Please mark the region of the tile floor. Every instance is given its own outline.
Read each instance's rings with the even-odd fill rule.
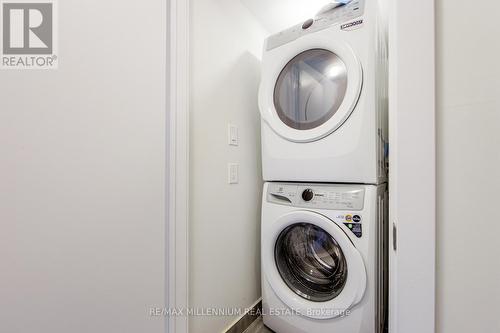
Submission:
[[[273,331],[264,326],[262,319],[262,317],[260,317],[254,321],[243,333],[274,333]]]

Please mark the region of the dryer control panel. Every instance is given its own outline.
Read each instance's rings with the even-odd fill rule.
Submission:
[[[314,19],[310,19],[297,25],[268,37],[266,44],[266,50],[268,51],[288,43],[310,33],[322,30],[328,28],[333,25],[340,24],[361,16],[364,14],[365,0],[353,0],[349,1],[340,2],[339,5],[319,13]]]
[[[337,210],[343,210],[358,211],[363,210],[364,206],[365,188],[353,185],[330,185],[308,184],[269,183],[267,194],[267,201],[272,203],[303,208]]]

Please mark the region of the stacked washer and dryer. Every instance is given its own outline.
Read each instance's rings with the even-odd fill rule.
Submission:
[[[278,333],[382,333],[386,330],[387,306],[388,251],[387,242],[387,157],[388,153],[387,112],[387,50],[385,4],[382,0],[346,0],[333,2],[321,10],[316,17],[268,38],[264,48],[262,80],[259,95],[259,104],[262,121],[262,149],[264,186],[261,231],[263,312],[265,325]]]

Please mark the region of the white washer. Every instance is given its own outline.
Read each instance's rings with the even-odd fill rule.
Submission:
[[[267,181],[305,181],[379,184],[386,181],[387,133],[387,46],[383,0],[343,0],[337,7],[320,14],[316,18],[269,37],[265,43],[262,65],[262,78],[259,93],[259,105],[262,121],[263,178]]]
[[[386,322],[387,296],[387,245],[386,208],[387,194],[386,185],[341,185],[266,183],[264,187],[261,240],[263,316],[265,325],[278,333],[318,333],[331,332],[354,333],[382,333]]]

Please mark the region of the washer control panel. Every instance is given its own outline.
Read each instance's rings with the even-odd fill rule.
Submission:
[[[326,29],[333,25],[340,24],[361,16],[364,14],[365,0],[352,0],[333,7],[329,10],[325,10],[321,12],[313,19],[312,18],[298,24],[297,25],[268,37],[266,44],[266,50],[271,50],[295,40],[307,34]]]
[[[365,189],[363,187],[354,185],[334,185],[304,184],[270,183],[268,187],[267,196],[267,202],[304,208],[338,210],[345,210],[358,211],[363,210],[364,206]]]

